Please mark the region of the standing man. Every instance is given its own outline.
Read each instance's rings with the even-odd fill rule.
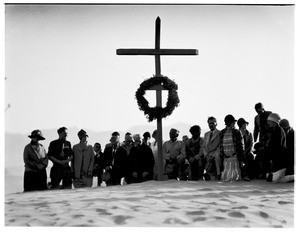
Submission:
[[[221,171],[222,163],[220,155],[220,131],[216,128],[217,126],[217,122],[216,118],[211,116],[207,119],[208,126],[210,130],[204,134],[204,140],[203,153],[206,161],[205,170],[206,171],[205,176],[205,180],[209,180],[211,175],[213,175],[216,173],[216,179],[220,181],[221,175]],[[215,173],[214,171],[215,169],[216,171]]]
[[[51,189],[55,189],[59,188],[59,185],[62,179],[62,188],[67,189],[71,189],[72,187],[72,179],[71,168],[69,164],[69,163],[73,158],[73,152],[71,148],[71,143],[70,142],[66,140],[67,136],[67,129],[66,127],[62,127],[57,130],[57,132],[59,137],[58,139],[51,142],[49,146],[48,153],[49,160],[51,160],[53,164],[53,165],[50,172],[51,184]]]
[[[265,146],[268,139],[268,124],[267,122],[268,116],[273,112],[269,111],[265,111],[262,103],[260,103],[260,102],[255,105],[255,109],[257,113],[257,114],[254,119],[254,130],[253,134],[254,138],[254,142],[256,142],[259,135],[259,142],[261,142]]]
[[[185,150],[186,154],[186,158],[188,161],[190,165],[190,169],[191,175],[190,179],[193,180],[202,180],[203,178],[204,170],[205,166],[204,162],[203,149],[204,140],[200,137],[201,133],[201,129],[199,125],[195,125],[190,128],[189,132],[190,132],[192,136],[191,138],[187,140]]]
[[[104,155],[101,150],[101,144],[97,142],[94,145],[93,149],[95,153],[94,157],[94,161],[93,176],[96,177],[97,177],[97,186],[100,186],[102,181],[102,177],[104,166],[104,161],[105,163],[104,156]]]
[[[224,119],[226,127],[220,132],[220,153],[221,157],[224,157],[224,169],[220,178],[224,181],[234,181],[241,180],[240,160],[242,160],[244,153],[244,145],[242,136],[240,131],[235,128],[236,119],[232,115],[228,114]]]
[[[110,140],[110,145],[105,147],[104,153],[105,161],[105,181],[107,185],[120,185],[121,183],[121,178],[124,177],[127,179],[128,173],[128,161],[127,152],[120,144],[119,138],[119,134],[118,132],[114,132]]]
[[[179,131],[176,129],[172,128],[169,133],[170,140],[165,142],[163,145],[163,157],[165,161],[166,165],[165,167],[166,175],[167,173],[169,179],[175,179],[179,178],[180,179],[184,179],[184,177],[180,175],[184,172],[185,156],[185,152],[182,147],[182,142],[178,140],[177,139],[179,135]]]
[[[74,157],[72,161],[72,169],[74,173],[74,187],[77,188],[88,187],[92,187],[92,183],[94,162],[94,157],[93,148],[92,146],[87,144],[87,138],[88,136],[86,132],[82,128],[77,134],[80,141],[79,143],[73,146]]]
[[[139,134],[134,134],[133,137],[135,145],[131,148],[129,156],[129,164],[130,168],[129,171],[130,175],[129,176],[129,183],[137,183],[152,180],[153,178],[154,157],[151,148],[146,144],[148,143],[143,143],[142,144],[141,139]]]

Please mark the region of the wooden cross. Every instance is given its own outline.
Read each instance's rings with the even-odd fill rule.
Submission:
[[[194,49],[160,49],[160,35],[161,21],[159,17],[156,18],[155,37],[155,49],[132,49],[134,48],[126,49],[117,49],[117,55],[155,55],[155,63],[156,77],[161,76],[161,67],[160,56],[163,55],[198,55],[198,50]],[[158,139],[157,137],[158,153],[158,180],[163,180],[163,165],[162,142],[162,119],[160,116],[157,120],[157,133]],[[150,89],[152,90],[156,90],[156,103],[158,107],[162,107],[162,90],[165,90],[162,85],[157,85]]]

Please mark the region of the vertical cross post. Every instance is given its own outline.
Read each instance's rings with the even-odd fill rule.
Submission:
[[[163,161],[162,142],[162,118],[158,116],[157,121],[157,133],[158,139],[157,137],[158,159],[158,177],[157,177],[159,181],[163,180]],[[155,35],[155,49],[160,49],[160,35],[161,21],[159,17],[158,16],[156,20]],[[160,76],[161,74],[161,68],[160,55],[155,55],[155,64],[156,76]],[[158,107],[162,107],[162,90],[157,88],[156,93],[156,104]]]

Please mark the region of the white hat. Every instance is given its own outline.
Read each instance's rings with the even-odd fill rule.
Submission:
[[[279,123],[281,119],[279,115],[276,113],[272,113],[268,116],[267,120],[270,121],[277,123]]]

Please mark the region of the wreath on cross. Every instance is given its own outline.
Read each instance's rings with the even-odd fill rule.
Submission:
[[[164,118],[172,114],[173,110],[177,107],[180,101],[179,100],[177,92],[178,87],[176,83],[165,76],[154,76],[152,77],[147,79],[140,84],[140,86],[136,92],[135,95],[140,110],[143,111],[147,118],[149,122],[150,122],[158,118]],[[148,90],[152,87],[156,86],[157,85],[161,85],[166,89],[168,90],[168,96],[166,106],[164,108],[156,106],[157,107],[151,107],[149,106],[149,102],[144,97],[146,90]]]

